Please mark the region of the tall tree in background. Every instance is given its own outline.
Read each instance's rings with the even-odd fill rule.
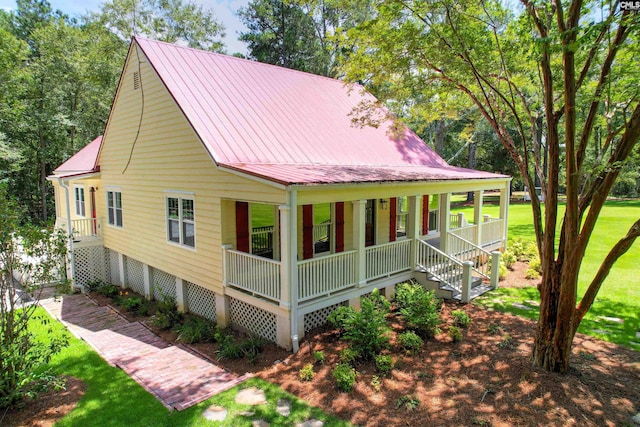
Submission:
[[[351,28],[368,17],[371,9],[368,4],[352,0],[343,1],[335,0],[251,0],[247,7],[239,9],[238,14],[250,31],[241,34],[240,39],[248,43],[249,57],[258,61],[326,76],[335,77],[337,72],[336,65],[337,58],[342,54],[342,48],[336,35],[337,31],[341,31]]]
[[[224,51],[224,45],[221,40],[224,35],[224,25],[217,21],[212,11],[204,8],[192,1],[172,0],[110,0],[102,4],[100,12],[91,15],[91,19],[101,23],[123,40],[128,40],[134,34],[142,35],[153,39],[172,43],[181,41],[186,43],[189,47],[220,52]]]
[[[533,222],[543,270],[542,281],[539,287],[541,302],[532,355],[535,364],[547,370],[565,372],[569,367],[571,347],[576,330],[616,260],[627,251],[640,234],[639,218],[611,249],[579,300],[577,284],[581,263],[604,202],[640,137],[640,89],[638,79],[640,44],[638,37],[640,14],[621,11],[619,2],[537,1],[522,0],[519,15],[495,1],[447,0],[384,0],[375,2],[376,17],[346,33],[345,44],[354,48],[345,67],[349,80],[367,81],[378,88],[393,78],[386,98],[397,103],[417,85],[440,85],[446,92],[457,91],[475,104],[511,157],[529,188],[535,187],[534,173],[546,189],[546,205],[543,213],[539,198],[532,192]],[[558,192],[561,185],[566,188],[566,208],[564,217],[559,217]],[[548,170],[545,174],[541,143],[543,139],[548,151]],[[592,155],[596,143],[600,144],[598,158]],[[600,135],[599,143],[593,133],[597,128]],[[541,131],[545,138],[537,138]]]

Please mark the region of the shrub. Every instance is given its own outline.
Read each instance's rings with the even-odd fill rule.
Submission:
[[[399,343],[404,350],[411,353],[415,353],[419,351],[423,344],[422,338],[412,331],[408,331],[401,333],[398,337]]]
[[[149,303],[144,299],[140,297],[133,296],[129,298],[124,298],[120,300],[120,304],[128,311],[134,314],[144,316],[148,314],[149,308]]]
[[[467,313],[464,311],[459,309],[457,310],[453,310],[451,313],[452,316],[454,321],[454,325],[459,326],[457,327],[465,328],[471,324],[471,319]]]
[[[395,405],[397,409],[403,408],[407,410],[413,410],[417,408],[420,404],[420,400],[414,395],[408,395],[406,396],[402,396],[396,400],[396,405]]]
[[[376,369],[381,375],[388,375],[392,370],[394,365],[392,357],[389,355],[376,355],[374,358]]]
[[[498,347],[502,349],[508,348],[512,348],[513,346],[512,342],[512,338],[509,333],[505,333],[502,337],[501,341],[498,343]]]
[[[314,359],[315,363],[320,364],[320,365],[324,364],[326,357],[324,352],[322,351],[314,351],[313,354]]]
[[[299,374],[299,379],[302,381],[307,382],[312,381],[314,376],[313,366],[311,363],[307,363],[309,364],[304,365],[304,367],[300,369]]]
[[[336,382],[338,390],[345,392],[351,392],[355,383],[356,375],[356,371],[351,365],[343,363],[339,363],[334,369],[332,374]]]
[[[395,301],[398,309],[406,308],[415,297],[414,295],[419,285],[415,283],[407,282],[397,284],[396,288]]]
[[[152,319],[152,324],[157,327],[165,330],[173,328],[176,325],[182,320],[182,313],[178,312],[177,305],[175,298],[161,292],[161,299],[157,302],[156,309],[156,313]]]
[[[515,256],[511,250],[507,250],[502,253],[500,260],[501,259],[507,269],[512,270],[513,268],[513,264],[517,261],[517,257]]]
[[[108,297],[112,299],[116,299],[120,294],[121,290],[121,288],[115,285],[111,284],[107,284],[103,283],[103,284],[99,286],[96,288],[96,292],[101,295]]]
[[[349,347],[347,347],[340,351],[339,356],[340,361],[343,363],[349,364],[350,365],[354,365],[356,361],[360,356],[360,354],[355,350]]]
[[[397,293],[397,300],[401,307],[400,312],[406,321],[409,328],[413,330],[419,335],[430,338],[440,332],[438,326],[441,322],[440,313],[441,301],[436,298],[433,291],[428,291],[419,284],[402,286]]]
[[[452,338],[453,342],[458,342],[462,340],[462,332],[460,328],[452,325],[453,326],[449,326],[448,331],[449,336]]]
[[[261,353],[266,343],[265,340],[257,336],[251,336],[240,344],[241,354],[249,359],[250,364],[254,365],[256,363],[258,355]]]
[[[530,241],[525,244],[524,249],[523,259],[527,261],[529,261],[539,257],[538,249],[536,243],[531,241]]]
[[[176,326],[175,330],[178,334],[177,340],[189,344],[203,342],[211,342],[215,341],[216,335],[216,328],[212,322],[204,318],[193,316],[187,318],[184,323]]]
[[[384,348],[388,347],[390,329],[385,315],[388,314],[389,305],[384,304],[379,300],[380,296],[363,297],[361,304],[361,309],[358,311],[354,311],[352,316],[348,317],[345,321],[345,330],[343,334],[343,338],[350,342],[351,347],[364,359],[370,360]]]
[[[373,375],[370,383],[375,392],[380,392],[382,388],[382,382],[378,376],[377,375]]]
[[[493,335],[496,335],[502,332],[502,326],[499,324],[490,324],[488,327],[488,332]]]
[[[88,280],[84,286],[84,290],[87,292],[95,292],[101,287],[106,285],[106,283],[101,280],[98,279],[94,280]]]
[[[524,243],[521,238],[515,238],[510,241],[508,245],[509,249],[509,250],[515,257],[518,261],[524,254]]]
[[[531,259],[529,262],[529,269],[533,269],[534,270],[538,273],[541,274],[542,272],[542,268],[540,259],[536,255],[536,257]]]
[[[239,359],[243,357],[243,351],[240,344],[236,342],[236,341],[232,335],[226,335],[220,343],[218,351],[218,358],[220,359],[224,358],[233,359]]]
[[[344,332],[347,319],[349,319],[354,315],[355,311],[353,307],[349,306],[340,306],[334,310],[329,314],[327,319],[330,325],[338,330],[341,336]]]
[[[539,279],[540,277],[540,273],[534,269],[530,268],[528,268],[525,272],[525,278],[528,279]]]

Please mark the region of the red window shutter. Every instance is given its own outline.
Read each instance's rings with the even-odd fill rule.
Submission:
[[[249,253],[250,252],[249,237],[249,204],[245,202],[236,201],[236,246],[238,251]]]
[[[391,197],[389,205],[390,212],[389,233],[389,241],[392,242],[396,241],[397,213],[397,198]]]
[[[422,234],[424,235],[428,234],[429,228],[429,195],[424,195],[423,198],[423,207],[422,228]]]
[[[312,205],[302,205],[303,215],[303,259],[308,259],[313,257],[313,248],[314,244],[313,235],[313,212]]]
[[[338,253],[344,251],[344,202],[336,202],[335,205],[335,252]]]

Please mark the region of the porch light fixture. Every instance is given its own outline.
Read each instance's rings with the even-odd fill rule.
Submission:
[[[379,203],[380,203],[382,209],[385,210],[387,209],[388,200],[384,199],[379,199]]]

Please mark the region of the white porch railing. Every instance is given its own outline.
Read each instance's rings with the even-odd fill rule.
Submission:
[[[455,229],[465,227],[470,225],[465,216],[464,217],[464,213],[460,212],[461,213],[450,213],[450,229]]]
[[[329,222],[320,224],[313,226],[313,238],[314,242],[317,242],[321,240],[326,240],[330,234],[330,231],[331,223]]]
[[[456,236],[466,240],[473,243],[476,241],[477,231],[477,225],[468,225],[463,227],[451,230],[450,233]]]
[[[419,240],[417,247],[417,259],[416,263],[418,267],[422,267],[425,270],[432,276],[459,292],[462,292],[463,285],[464,267],[462,262],[452,257],[423,241]]]
[[[375,246],[366,247],[366,279],[370,280],[390,275],[401,271],[408,270],[412,267],[410,257],[410,252],[411,240],[402,240]]]
[[[491,219],[482,223],[482,229],[481,241],[482,246],[498,242],[504,239],[504,219]]]
[[[398,212],[396,218],[396,231],[402,235],[406,235],[407,218],[408,214],[407,212]]]
[[[306,260],[298,262],[298,299],[300,302],[321,296],[330,294],[337,291],[357,285],[356,259],[357,251],[349,251]]]
[[[253,254],[262,254],[274,251],[273,250],[273,236],[274,226],[266,226],[264,227],[256,227],[252,228],[251,235],[251,250]]]
[[[273,300],[279,301],[281,294],[281,285],[280,262],[265,258],[234,250],[226,249],[226,280],[227,284]]]
[[[460,237],[451,231],[447,237],[448,241],[447,246],[449,253],[460,261],[471,261],[474,265],[473,270],[481,276],[489,280],[489,267],[491,260],[491,254],[485,250],[466,239]]]
[[[100,218],[87,218],[85,219],[77,219],[71,221],[72,228],[72,232],[74,240],[83,240],[95,238],[100,238],[102,235],[102,226]],[[58,217],[56,220],[55,227],[63,230],[67,232],[67,218]]]

